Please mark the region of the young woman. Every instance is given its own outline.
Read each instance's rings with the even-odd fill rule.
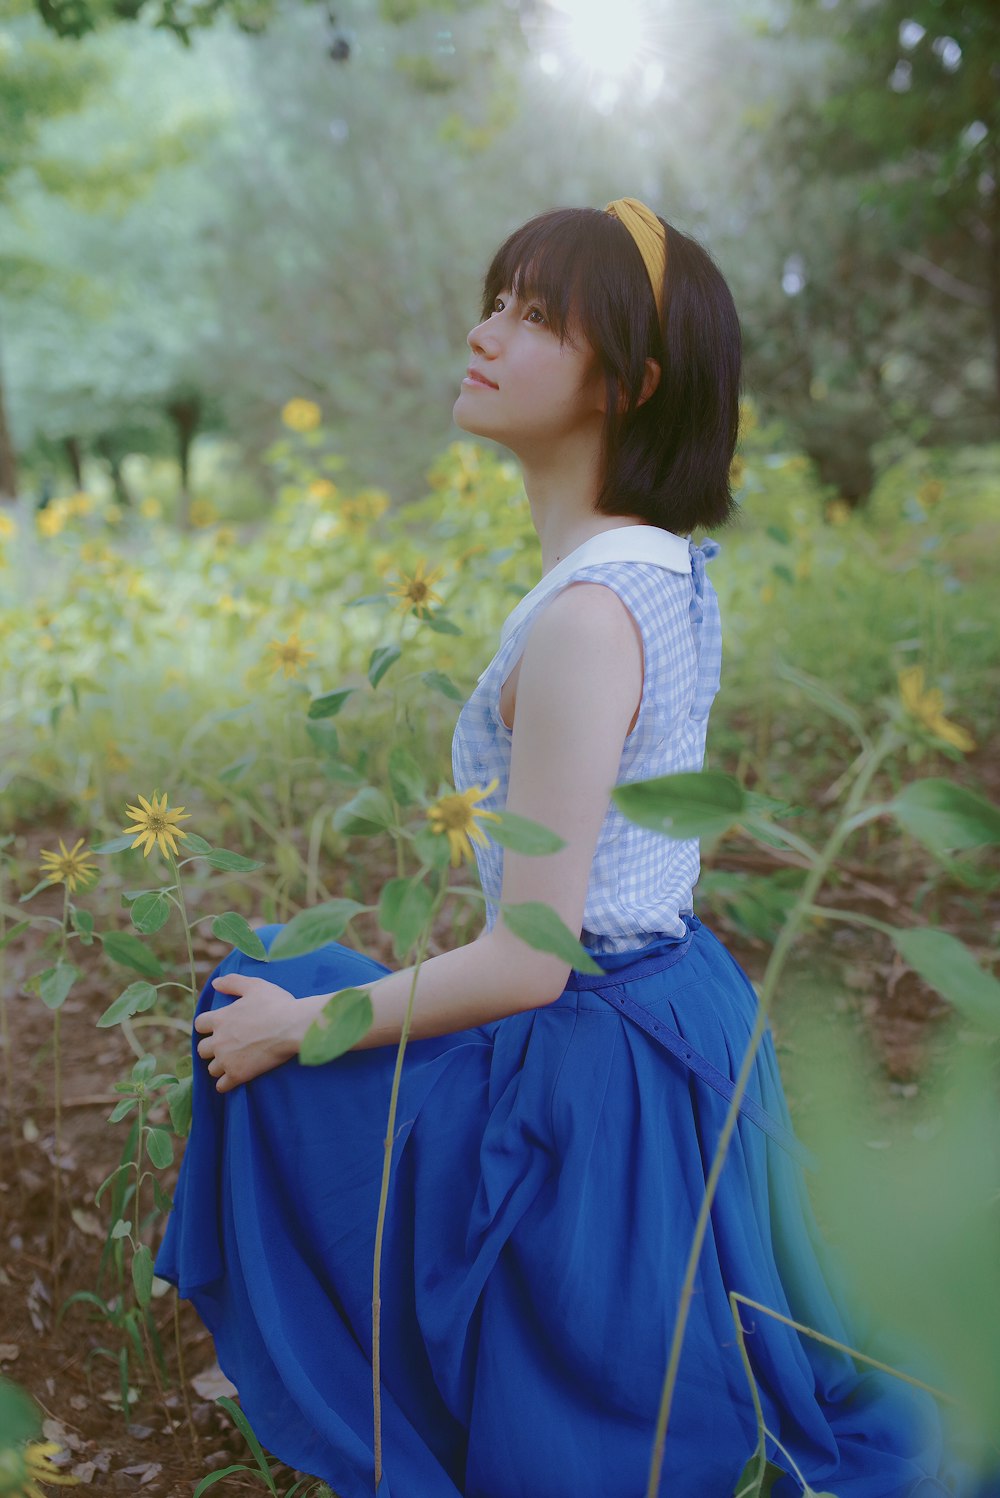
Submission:
[[[560,209],[532,219],[501,245],[485,277],[483,319],[467,336],[472,358],[453,411],[459,427],[507,446],[519,459],[542,554],[542,577],[507,617],[498,649],[459,715],[452,747],[456,789],[494,787],[480,808],[505,808],[553,828],[566,842],[558,853],[528,858],[490,843],[474,847],[489,914],[481,937],[422,964],[403,1070],[381,1270],[382,1498],[643,1498],[686,1257],[730,1092],[754,1024],[757,996],[745,972],[693,910],[699,841],[669,839],[628,822],[609,801],[614,784],[700,768],[721,664],[720,610],[704,565],[717,543],[691,544],[692,528],[724,526],[734,511],[727,478],[737,437],[741,334],[732,296],[709,254],[635,198],[596,209]],[[265,965],[232,951],[208,980],[195,1016],[194,1120],[156,1271],[196,1304],[259,1438],[286,1463],[326,1479],[341,1498],[373,1494],[372,1262],[390,1086],[412,977],[336,942],[309,955]],[[664,1451],[661,1491],[673,1498],[730,1498],[758,1440],[754,1409],[727,1296],[731,1289],[873,1356],[859,1314],[848,1305],[811,1212],[769,1030],[760,1046],[714,1202],[687,1323]],[[788,1455],[812,1487],[845,1498],[941,1498],[952,1491],[934,1397],[762,1315],[743,1315],[747,1344],[779,1476],[772,1498],[800,1493]],[[300,1065],[301,1037],[333,991],[367,986],[375,1025],[354,1049],[324,1068]],[[600,978],[523,944],[498,917],[500,906],[545,901],[603,968]]]

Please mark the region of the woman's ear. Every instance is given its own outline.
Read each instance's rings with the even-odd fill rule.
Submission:
[[[646,360],[646,368],[643,383],[638,405],[643,404],[654,393],[658,386],[662,371],[659,363],[650,356]]]

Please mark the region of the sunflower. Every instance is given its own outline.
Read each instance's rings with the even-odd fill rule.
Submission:
[[[320,424],[322,417],[321,409],[317,404],[306,399],[296,398],[287,402],[281,411],[281,419],[285,426],[294,431],[303,433],[313,430]]]
[[[273,675],[282,670],[286,678],[297,676],[306,664],[309,657],[315,656],[316,652],[308,649],[299,639],[297,630],[294,630],[285,641],[271,640],[266,648],[272,652],[270,668]]]
[[[899,688],[904,706],[909,714],[932,733],[966,753],[976,748],[976,743],[968,732],[945,717],[943,710],[943,695],[939,688],[924,691],[924,671],[922,666],[916,665],[898,671]]]
[[[63,840],[59,839],[60,852],[41,850],[39,857],[46,879],[51,883],[64,882],[71,893],[75,891],[79,883],[89,888],[91,876],[98,874],[98,867],[91,862],[89,853],[79,853],[85,841],[82,837],[68,851]]]
[[[5,1449],[0,1451],[0,1492],[12,1498],[46,1498],[37,1483],[60,1485],[78,1485],[81,1479],[52,1465],[51,1458],[61,1450],[56,1442],[29,1442],[22,1450]]]
[[[162,802],[158,803],[155,788],[152,795],[152,806],[142,795],[138,797],[140,807],[126,803],[128,811],[137,825],[122,828],[122,832],[139,834],[131,845],[133,849],[145,842],[143,853],[146,857],[156,843],[161,851],[164,855],[176,854],[178,850],[175,839],[187,837],[186,833],[175,825],[180,819],[188,819],[191,814],[184,813],[183,806],[167,811],[167,793],[163,793]]]
[[[501,820],[497,813],[476,808],[474,804],[495,790],[499,782],[495,776],[485,788],[473,786],[466,790],[441,797],[427,809],[426,815],[434,833],[446,833],[450,844],[452,866],[457,866],[464,856],[470,863],[474,857],[472,841],[487,847],[488,841],[474,818]]]
[[[398,598],[397,608],[405,612],[411,610],[419,616],[427,614],[429,602],[442,603],[442,598],[432,590],[431,584],[444,572],[444,566],[439,566],[428,572],[424,571],[426,564],[425,559],[420,559],[412,576],[402,573],[401,580],[390,585],[388,591]]]

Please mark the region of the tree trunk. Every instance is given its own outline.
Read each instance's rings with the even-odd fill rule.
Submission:
[[[81,490],[83,486],[83,477],[82,454],[79,439],[74,436],[64,437],[64,445],[72,476],[77,490]]]
[[[178,454],[181,482],[181,502],[180,515],[182,528],[188,529],[191,499],[190,488],[190,457],[192,444],[198,428],[200,416],[200,403],[196,397],[176,399],[168,404],[167,411],[175,425],[177,433]]]

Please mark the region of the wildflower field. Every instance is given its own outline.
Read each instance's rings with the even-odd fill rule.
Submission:
[[[0,510],[0,1033],[4,1159],[0,1195],[0,1492],[41,1493],[48,1485],[186,1498],[226,1471],[220,1492],[330,1493],[261,1453],[216,1366],[208,1332],[151,1268],[190,1123],[191,1018],[208,973],[232,947],[258,955],[258,925],[287,922],[289,948],[342,939],[396,968],[474,938],[485,921],[471,842],[517,835],[451,786],[450,741],[458,709],[494,650],[505,615],[540,576],[540,557],[517,467],[471,441],[452,444],[427,473],[425,498],[403,506],[378,489],[343,489],[317,406],[295,399],[284,407],[286,435],[269,451],[275,501],[261,519],[238,518],[201,493],[181,528],[165,492],[126,510],[95,490]],[[695,908],[750,972],[768,1004],[796,1128],[826,1162],[815,1203],[826,1231],[896,1325],[921,1327],[973,1455],[991,1454],[991,1413],[1000,1408],[997,1083],[1000,788],[994,562],[1000,537],[996,450],[907,450],[886,465],[869,506],[856,512],[818,487],[808,464],[747,410],[735,475],[742,512],[710,565],[723,615],[724,664],[698,796],[690,783],[622,796],[627,814],[703,839]],[[45,1422],[32,1426],[17,1391],[29,1392]],[[573,938],[540,925],[535,944]]]

